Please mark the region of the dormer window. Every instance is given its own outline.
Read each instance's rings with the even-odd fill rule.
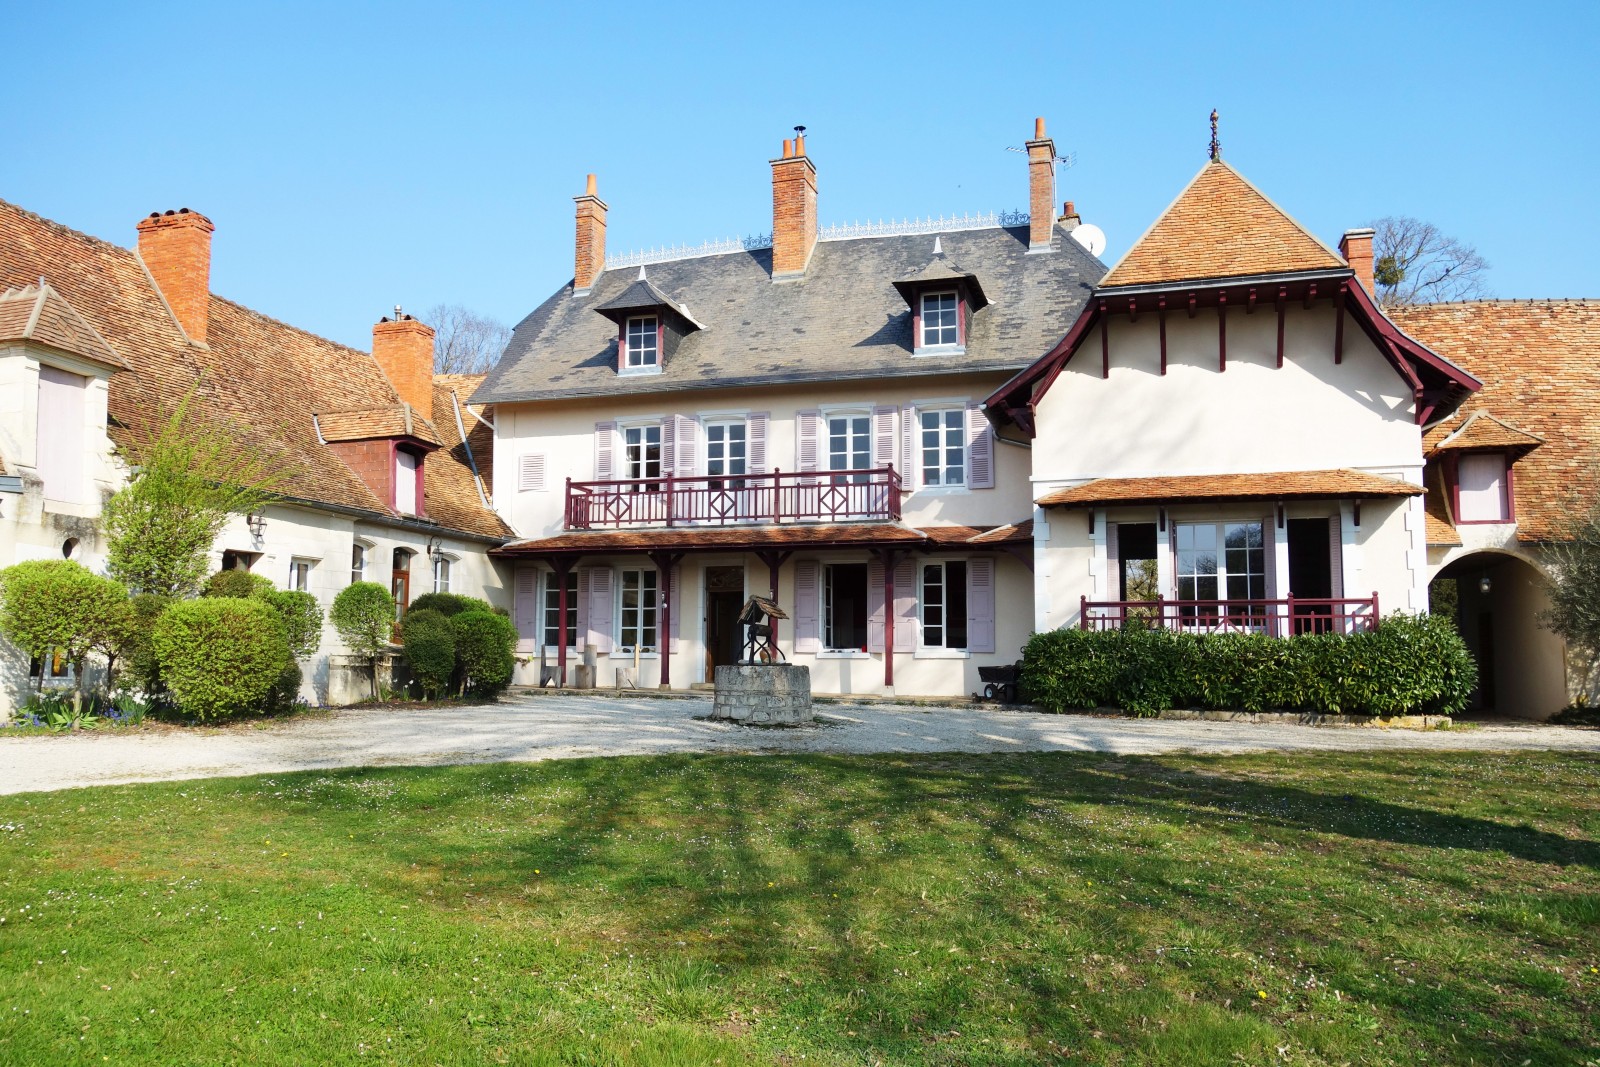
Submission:
[[[660,334],[660,318],[654,315],[628,317],[624,336],[625,356],[622,369],[631,371],[658,368],[660,364],[661,339]]]
[[[407,449],[400,448],[395,451],[395,511],[405,515],[419,515],[422,492],[421,482],[423,466],[421,456]]]
[[[921,349],[954,347],[960,344],[960,301],[955,291],[925,293],[921,297],[920,320],[921,334],[917,347]]]
[[[1457,521],[1463,523],[1497,523],[1513,521],[1509,471],[1506,454],[1498,452],[1470,452],[1460,455],[1457,461]]]

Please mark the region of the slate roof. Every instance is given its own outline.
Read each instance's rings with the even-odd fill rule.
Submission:
[[[625,268],[605,271],[586,296],[574,297],[570,281],[519,323],[500,363],[471,400],[480,404],[806,381],[1021,369],[1051,347],[1071,324],[1105,267],[1066,233],[1058,233],[1054,253],[1029,255],[1027,229],[987,229],[819,242],[803,278],[773,283],[770,248],[657,263],[649,266],[649,283],[705,327],[684,338],[659,374],[632,377],[616,375],[616,326],[596,310],[634,284],[637,274]],[[913,358],[911,312],[893,283],[929,265],[936,236],[948,257],[978,278],[991,304],[973,317],[964,355]]]
[[[71,307],[70,303],[47,283],[37,283],[30,286],[9,289],[0,294],[0,341],[28,341],[54,348],[92,362],[118,370],[131,369],[90,324]]]
[[[242,446],[281,456],[294,473],[279,491],[285,496],[398,518],[329,447],[318,442],[310,416],[313,411],[358,411],[398,406],[400,399],[370,355],[295,328],[212,294],[206,345],[187,341],[138,257],[130,250],[72,230],[0,199],[0,289],[33,284],[42,276],[133,370],[112,376],[109,398],[111,436],[126,444],[132,427],[144,424],[193,390],[197,412],[237,433]],[[437,477],[436,472],[455,462],[448,446],[425,460],[425,509],[430,519],[449,529],[497,539],[511,533],[479,498],[469,475]]]
[[[1036,501],[1040,506],[1069,506],[1157,504],[1178,501],[1228,501],[1233,500],[1405,496],[1423,495],[1423,487],[1399,480],[1348,469],[1309,471],[1130,478],[1104,478],[1047,493]]]
[[[1430,443],[1458,430],[1475,412],[1484,411],[1543,443],[1516,461],[1514,486],[1519,540],[1531,542],[1555,540],[1574,493],[1592,489],[1600,466],[1600,301],[1539,300],[1535,301],[1477,301],[1423,305],[1389,310],[1390,317],[1409,334],[1458,363],[1484,382],[1483,388],[1467,400],[1454,416],[1430,429]]]
[[[1174,201],[1099,282],[1102,287],[1110,287],[1344,268],[1349,265],[1225,162],[1208,161]]]

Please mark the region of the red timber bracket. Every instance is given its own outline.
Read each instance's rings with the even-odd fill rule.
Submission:
[[[1160,374],[1164,377],[1167,373],[1167,338],[1166,323],[1167,301],[1165,294],[1158,297],[1158,313],[1160,356]]]
[[[1287,292],[1287,287],[1280,285],[1276,296],[1277,335],[1276,367],[1280,370],[1284,364],[1285,347],[1284,343],[1285,333],[1285,319]]]
[[[672,633],[672,614],[674,607],[671,601],[672,573],[674,569],[685,554],[681,552],[663,551],[649,552],[648,557],[656,568],[660,616],[657,621],[657,634],[661,664],[659,688],[663,690],[670,689]]]
[[[1102,299],[1099,303],[1100,309],[1100,327],[1099,331],[1102,353],[1102,379],[1109,379],[1109,352],[1107,319],[1108,319],[1106,302]]]
[[[767,565],[769,573],[769,597],[775,603],[779,603],[780,573],[781,566],[793,555],[793,550],[769,549],[756,552],[757,558]],[[766,620],[772,628],[771,639],[773,647],[777,647],[779,636],[779,620],[774,618]]]
[[[1342,364],[1344,330],[1346,307],[1346,297],[1348,292],[1349,282],[1344,282],[1337,288],[1334,298],[1336,313],[1335,346],[1334,345],[1335,365]]]
[[[885,687],[892,689],[894,682],[896,599],[894,576],[899,557],[909,555],[909,550],[901,550],[889,547],[877,549],[884,576],[884,639]]]

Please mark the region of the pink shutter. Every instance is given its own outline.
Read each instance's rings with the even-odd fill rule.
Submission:
[[[815,561],[798,561],[794,568],[795,598],[795,654],[816,654],[820,649],[819,618],[819,564]]]
[[[538,648],[540,612],[537,593],[538,583],[538,572],[532,567],[523,567],[516,571],[514,591],[514,621],[518,635],[517,652],[534,652]]]
[[[895,459],[895,427],[897,410],[894,406],[880,405],[873,408],[873,442],[872,459],[874,468],[882,468],[893,464]]]
[[[765,474],[768,470],[767,444],[769,421],[769,413],[765,412],[750,413],[746,418],[747,436],[747,472],[753,474]]]
[[[664,476],[676,476],[676,423],[673,417],[669,416],[662,419],[660,427],[661,443],[661,471]]]
[[[569,609],[573,615],[572,621],[574,638],[581,653],[583,644],[587,642],[588,622],[588,600],[590,588],[587,568],[578,568],[577,573],[578,579],[575,597],[569,598]]]
[[[594,644],[598,653],[606,654],[612,652],[613,630],[613,577],[611,568],[607,567],[584,568],[588,576],[587,617],[588,628],[585,642]]]
[[[83,503],[87,378],[48,366],[40,366],[38,378],[36,470],[43,483],[43,494],[46,499],[68,503]]]
[[[967,601],[968,609],[967,627],[968,650],[973,653],[992,653],[996,651],[995,620],[995,564],[992,559],[984,558],[969,559],[967,571],[968,591]]]
[[[675,474],[679,477],[691,477],[698,474],[698,427],[696,421],[683,415],[673,415],[672,420],[675,425],[674,437],[676,452],[676,463]]]
[[[867,596],[868,618],[867,628],[868,642],[867,651],[877,653],[884,652],[885,622],[885,589],[884,572],[881,562],[873,561],[868,563],[868,581]]]
[[[619,374],[626,370],[626,327],[625,323],[619,327],[617,342],[617,351],[616,368]]]
[[[815,471],[819,469],[819,444],[821,416],[819,411],[803,411],[796,414],[797,442],[797,463],[800,471]]]
[[[681,564],[672,566],[667,585],[671,615],[669,635],[671,640],[677,643],[681,630],[680,622],[684,612],[680,594],[680,584]],[[673,651],[678,651],[675,643]]]
[[[968,447],[967,487],[973,489],[991,489],[995,486],[993,440],[991,426],[980,405],[972,404],[967,407]]]
[[[1106,538],[1107,567],[1106,574],[1106,600],[1123,600],[1119,537],[1119,524],[1107,523]]]
[[[601,481],[610,480],[615,477],[615,443],[617,424],[613,421],[595,423],[595,479]]]
[[[1278,588],[1277,557],[1276,546],[1279,539],[1286,535],[1278,527],[1275,514],[1263,520],[1263,539],[1266,598],[1272,600],[1279,599]]]
[[[915,651],[919,629],[918,608],[918,597],[916,585],[916,568],[914,562],[909,558],[898,563],[895,570],[895,625],[894,648],[897,653],[910,653]]]
[[[917,429],[917,415],[915,407],[909,403],[901,408],[901,457],[898,469],[901,476],[903,490],[908,492],[920,487],[914,473],[918,470]]]
[[[1332,598],[1339,599],[1345,596],[1343,585],[1341,532],[1341,516],[1336,514],[1329,517],[1331,592]]]

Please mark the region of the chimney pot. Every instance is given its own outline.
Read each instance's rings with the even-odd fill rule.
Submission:
[[[1356,278],[1370,295],[1375,295],[1373,241],[1376,232],[1370,228],[1360,228],[1347,231],[1341,239],[1339,248],[1340,252],[1355,273]]]
[[[1035,138],[1026,144],[1029,165],[1030,253],[1044,253],[1052,251],[1053,223],[1052,211],[1055,200],[1054,168],[1055,164],[1055,145],[1045,134],[1045,120],[1041,117],[1035,121]]]
[[[169,209],[164,213],[157,212],[137,223],[138,253],[186,335],[194,341],[205,343],[209,316],[209,274],[211,255],[211,237],[215,227],[203,214],[185,209],[178,213]]]
[[[1042,140],[1046,139],[1046,121],[1044,117],[1037,117],[1035,121],[1035,125],[1034,140]]]

